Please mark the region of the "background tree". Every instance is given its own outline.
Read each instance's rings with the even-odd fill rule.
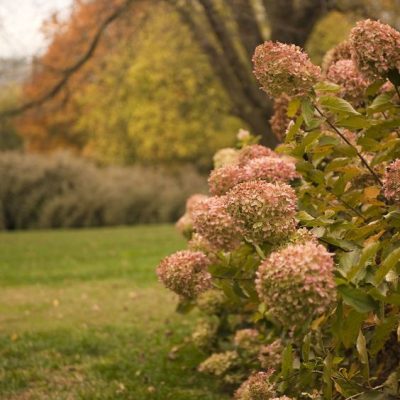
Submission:
[[[92,88],[101,80],[111,59],[124,58],[121,54],[122,43],[130,43],[134,48],[144,36],[139,34],[149,20],[154,22],[155,14],[167,21],[164,26],[181,32],[176,36],[160,34],[156,44],[174,54],[169,60],[188,58],[181,56],[185,52],[194,57],[186,71],[200,88],[207,81],[210,87],[220,88],[219,101],[209,100],[205,108],[203,100],[195,100],[200,107],[199,118],[206,109],[213,115],[221,111],[240,119],[253,133],[262,135],[264,144],[274,147],[278,140],[271,134],[268,122],[272,112],[272,103],[261,94],[252,74],[251,57],[256,46],[268,38],[307,47],[316,53],[315,60],[319,57],[318,50],[325,41],[334,44],[335,40],[339,41],[350,25],[346,20],[348,16],[335,10],[348,11],[354,14],[378,12],[372,0],[349,1],[343,0],[286,0],[282,1],[266,0],[151,0],[93,0],[88,2],[76,1],[73,13],[68,21],[62,23],[55,18],[46,26],[51,45],[45,54],[35,62],[30,82],[25,86],[25,95],[28,100],[16,112],[31,110],[20,122],[30,148],[39,149],[49,149],[67,144],[80,151],[95,148],[94,144],[100,136],[92,128],[100,126],[101,118],[97,120],[87,118],[81,113],[95,115],[96,104],[91,101],[91,113],[82,99],[88,99],[87,84]],[[163,108],[167,104],[177,122],[179,118],[191,122],[196,113],[184,112],[197,106],[190,102],[201,94],[206,98],[213,90],[196,91],[194,96],[182,96],[181,100],[173,103],[166,97],[158,108]],[[122,135],[128,139],[127,126],[133,123],[122,116],[110,129],[118,141],[122,136],[115,133],[123,127]],[[154,100],[155,105],[161,98],[161,92],[151,85],[141,85],[141,96]],[[179,77],[182,65],[175,61],[172,69],[166,63],[165,76]],[[397,0],[388,0],[381,3],[380,14],[385,6],[388,11],[385,15],[392,16]],[[136,118],[136,126],[141,126],[142,116],[146,115],[156,121],[148,110],[142,113],[129,113],[129,118]],[[221,131],[229,126],[219,121],[212,126],[206,125],[202,128],[211,132]],[[197,133],[188,122],[188,129],[179,137],[197,140]],[[171,83],[170,99],[177,87],[175,79],[164,82],[166,89]],[[181,35],[186,37],[180,39],[185,47],[174,46],[172,41]],[[158,49],[151,54],[141,53],[141,57],[157,59]],[[139,92],[130,90],[118,100],[126,103],[126,97]],[[132,139],[129,148],[135,147],[137,155],[143,152]],[[177,11],[185,28],[170,14]],[[156,141],[162,138],[161,133],[149,148],[162,147]],[[335,34],[328,37],[324,33],[333,27]],[[99,101],[99,111],[106,104],[105,99]],[[146,129],[142,134],[147,140],[151,136]],[[198,68],[198,58],[202,54],[202,68]],[[135,61],[128,58],[125,63],[133,65]],[[105,141],[103,149],[112,150]],[[122,71],[133,70],[125,67],[121,63]],[[153,99],[150,92],[155,90],[157,94]],[[132,162],[132,152],[128,148],[129,158]],[[118,103],[112,103],[116,112]],[[204,55],[208,61],[208,66],[204,61]],[[42,108],[33,110],[38,104]],[[331,19],[334,10],[336,17]],[[121,161],[126,161],[125,154]]]

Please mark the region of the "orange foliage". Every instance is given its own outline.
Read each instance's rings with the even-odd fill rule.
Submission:
[[[59,93],[41,106],[30,110],[18,118],[18,127],[25,139],[27,149],[35,151],[49,151],[58,147],[67,147],[78,152],[85,145],[85,136],[72,128],[77,118],[80,109],[75,99],[86,83],[92,82],[96,77],[96,70],[101,69],[107,57],[121,45],[124,40],[131,40],[148,10],[148,4],[144,1],[135,1],[118,19],[111,24],[103,35],[94,53],[87,63],[75,73]],[[25,83],[23,89],[23,97],[25,101],[35,100],[47,94],[63,77],[66,71],[79,61],[87,51],[100,26],[113,12],[124,4],[127,0],[75,0],[70,17],[66,20],[60,19],[57,15],[53,15],[43,26],[43,30],[50,43],[45,53],[33,62],[30,78]]]

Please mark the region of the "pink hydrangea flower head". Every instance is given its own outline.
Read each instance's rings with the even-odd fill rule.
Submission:
[[[239,183],[246,181],[248,178],[246,174],[246,170],[237,165],[230,165],[215,169],[211,173],[208,180],[209,188],[211,194],[215,196],[220,196],[225,194],[232,188]]]
[[[271,372],[257,372],[250,376],[239,388],[235,393],[234,398],[236,400],[262,400],[271,399],[276,397],[276,386],[272,383],[270,381]]]
[[[265,156],[267,157],[262,157],[251,160],[245,167],[250,180],[264,180],[268,182],[289,182],[299,177],[294,163],[282,158],[272,157]]]
[[[322,246],[312,242],[304,244],[291,245],[270,254],[258,268],[256,280],[256,288],[260,299],[267,307],[272,316],[288,329],[293,331],[302,326],[309,320],[325,313],[335,299],[335,286],[333,272],[334,265],[332,255]]]
[[[246,146],[240,150],[238,157],[238,159],[239,165],[243,166],[245,165],[251,160],[258,158],[267,156],[270,157],[279,157],[279,155],[272,150],[264,146],[256,144],[253,145],[247,146]]]
[[[226,201],[228,213],[231,215],[237,226],[241,228],[244,234],[247,239],[256,243],[277,243],[289,237],[296,229],[296,221],[295,219],[297,198],[294,191],[290,186],[284,183],[270,183],[263,181],[252,181],[242,183],[236,186],[227,194]]]
[[[383,189],[384,195],[387,199],[396,203],[400,203],[400,159],[397,159],[388,166],[384,178],[384,182]]]
[[[213,160],[214,168],[218,168],[226,166],[233,165],[237,164],[238,158],[238,150],[237,150],[233,148],[223,148],[216,152],[213,158]]]
[[[359,21],[350,33],[350,39],[352,58],[355,63],[362,74],[369,78],[386,77],[390,70],[396,70],[400,71],[400,32],[389,26],[378,21],[368,20]]]
[[[240,244],[241,238],[241,231],[226,209],[226,198],[223,196],[219,197],[211,197],[203,201],[193,216],[194,217],[193,222],[194,230],[204,238],[216,249],[229,251],[234,249]]]
[[[187,199],[186,204],[186,212],[192,217],[193,212],[196,210],[199,204],[200,203],[204,200],[208,198],[208,196],[203,194],[193,194]]]
[[[254,73],[264,91],[272,97],[277,97],[285,93],[290,96],[305,95],[309,93],[313,86],[320,78],[320,68],[312,63],[307,55],[300,47],[293,45],[285,44],[278,42],[268,41],[257,47],[253,57]]]
[[[339,95],[344,99],[356,105],[360,104],[364,97],[365,91],[369,84],[369,82],[357,69],[352,60],[339,60],[330,67],[327,73],[327,79],[334,83],[338,84],[341,88]]]
[[[277,339],[270,344],[261,347],[258,354],[258,359],[262,368],[268,370],[268,369],[279,370],[282,360],[282,355],[284,348],[284,346],[281,339]]]
[[[347,60],[351,59],[351,49],[350,42],[347,40],[341,42],[333,48],[328,51],[323,58],[322,63],[322,71],[326,74],[330,67],[338,61],[341,60]]]
[[[193,228],[193,223],[192,219],[188,213],[186,213],[176,222],[175,226],[178,231],[179,232],[184,236],[187,238],[190,238],[192,234]]]
[[[288,106],[290,101],[290,97],[284,94],[274,99],[273,110],[273,114],[269,120],[272,132],[276,136],[279,141],[283,142],[291,119],[287,116]]]
[[[179,251],[163,259],[160,263],[157,269],[157,274],[160,280],[165,286],[179,295],[188,298],[194,298],[211,287],[211,276],[208,272],[208,267],[210,263],[206,255],[200,252],[186,251]]]

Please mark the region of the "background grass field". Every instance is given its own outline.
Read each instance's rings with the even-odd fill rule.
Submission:
[[[187,334],[196,316],[188,318],[174,314],[176,298],[157,283],[154,271],[159,259],[185,245],[172,226],[147,226],[143,227],[69,231],[45,231],[0,233],[0,399],[122,399],[221,400],[229,398],[220,393],[213,382],[198,374],[194,368],[202,356],[189,345],[180,350],[176,357],[169,357],[171,348],[180,343]]]

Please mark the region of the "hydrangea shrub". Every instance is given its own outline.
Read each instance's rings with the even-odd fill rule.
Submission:
[[[215,156],[215,168],[209,179],[210,197],[189,203],[187,214],[177,225],[190,238],[189,249],[168,257],[162,261],[158,269],[160,280],[179,295],[179,310],[185,312],[196,306],[204,318],[192,336],[192,342],[205,353],[198,370],[213,375],[231,389],[235,400],[294,399],[395,399],[400,397],[400,124],[400,33],[381,22],[367,20],[357,23],[348,40],[326,54],[322,69],[312,64],[307,55],[297,46],[268,42],[258,47],[253,58],[255,75],[265,93],[276,97],[273,123],[276,134],[285,141],[274,151],[255,143],[246,130],[239,131],[237,149],[224,149]]]

